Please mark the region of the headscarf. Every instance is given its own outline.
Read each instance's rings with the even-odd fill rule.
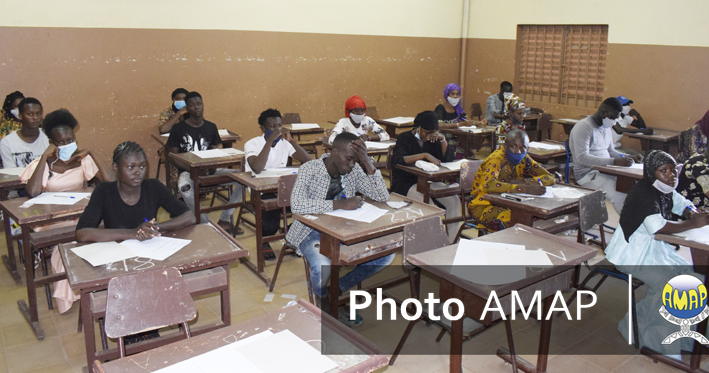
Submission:
[[[439,126],[439,121],[438,117],[436,113],[432,111],[425,111],[418,114],[417,115],[414,120],[414,127],[421,127],[429,131],[433,131],[438,130]]]
[[[526,108],[524,101],[518,96],[514,95],[509,96],[505,101],[505,106],[508,112],[522,108]]]
[[[676,167],[676,162],[673,157],[665,152],[657,150],[653,150],[647,153],[644,162],[644,166],[643,179],[636,183],[629,192],[622,209],[619,222],[624,234],[626,241],[630,242],[630,237],[643,223],[648,216],[659,214],[668,221],[671,217],[672,203],[672,194],[664,194],[654,187],[653,184],[656,180],[655,173],[659,167],[669,163]]]
[[[707,111],[703,117],[703,118],[699,120],[696,124],[704,135],[705,137],[709,138],[709,111]]]
[[[354,95],[348,99],[345,104],[345,113],[346,117],[350,118],[350,110],[360,107],[366,109],[366,105],[362,98],[356,95]]]
[[[444,92],[444,98],[447,102],[447,99],[451,91],[458,90],[461,94],[462,96],[462,91],[459,85],[454,83],[450,83],[445,87]],[[464,113],[464,111],[462,107],[462,98],[455,107],[456,112],[458,121],[461,121],[462,116]]]
[[[25,96],[19,91],[14,92],[7,95],[3,103],[2,109],[3,109],[5,113],[4,115],[6,119],[12,119],[16,120],[12,114],[10,112],[10,106],[12,102],[19,98],[23,98],[24,100]]]

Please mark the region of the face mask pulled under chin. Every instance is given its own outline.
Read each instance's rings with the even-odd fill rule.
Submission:
[[[448,97],[447,100],[452,106],[456,106],[460,102],[461,98],[456,98]]]
[[[367,114],[363,114],[359,115],[350,113],[350,117],[354,122],[358,124],[362,122],[366,115]]]
[[[679,181],[679,177],[676,177],[674,186],[670,186],[666,184],[658,179],[654,181],[653,185],[656,189],[665,194],[669,194],[673,192],[677,188]]]

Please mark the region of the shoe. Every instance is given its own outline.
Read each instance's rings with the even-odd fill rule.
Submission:
[[[339,318],[338,316],[339,321],[346,325],[350,327],[354,326],[358,326],[362,324],[364,320],[356,310],[354,321],[350,319],[349,306],[340,306],[339,311]]]
[[[220,220],[219,222],[218,220],[218,225],[222,228],[229,234],[236,235],[240,235],[244,234],[244,230],[239,227],[235,227],[231,222],[225,221]]]
[[[269,243],[267,242],[266,242],[262,244],[264,259],[268,261],[272,261],[276,259],[275,253],[273,251]]]

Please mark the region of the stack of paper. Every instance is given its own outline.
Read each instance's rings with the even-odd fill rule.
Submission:
[[[71,249],[76,255],[87,261],[93,266],[98,266],[135,257],[147,258],[160,261],[164,260],[189,244],[192,240],[181,239],[166,237],[153,237],[152,239],[144,241],[132,240],[126,240],[121,243],[111,242],[102,242],[85,245]]]
[[[392,118],[386,119],[384,121],[393,123],[398,124],[406,124],[411,123],[413,122],[415,118],[413,117],[396,117]]]
[[[361,208],[354,210],[346,210],[340,209],[324,213],[328,215],[362,222],[371,223],[376,220],[380,217],[388,212],[388,210],[378,208],[375,206],[365,202]]]
[[[576,188],[564,187],[554,187],[556,188],[551,188],[553,195],[558,198],[565,199],[577,199],[583,197],[585,193]]]
[[[367,141],[366,140],[365,145],[368,149],[387,149],[390,147],[395,145],[395,142],[381,142],[371,141]]]
[[[463,159],[451,162],[444,162],[440,164],[442,166],[454,171],[459,171],[463,162],[467,162],[467,160]]]
[[[484,129],[473,126],[461,126],[457,128],[460,130],[462,130],[467,132],[476,133],[480,133],[485,132]]]
[[[231,155],[222,149],[208,149],[210,150],[198,151],[193,151],[191,152],[201,158],[211,158],[226,157]]]
[[[625,168],[643,170],[644,168],[644,164],[642,163],[635,163],[632,165],[627,167],[625,166],[610,165],[607,167],[621,168]]]
[[[566,148],[562,145],[559,145],[546,143],[542,142],[530,142],[529,144],[529,148],[533,148],[547,150],[563,150]]]
[[[526,267],[549,267],[553,265],[545,251],[539,250],[526,250],[524,245],[509,244],[476,240],[469,240],[461,239],[459,243],[450,273],[456,276],[471,282],[487,285],[494,285],[505,284],[526,278]],[[486,270],[485,266],[495,266]]]
[[[297,174],[298,170],[297,168],[274,168],[270,169],[264,170],[261,173],[257,174],[252,171],[252,176],[256,178],[260,178],[279,177],[284,175],[293,174]]]
[[[692,229],[680,233],[676,233],[676,235],[686,238],[688,240],[702,243],[709,244],[709,226],[703,226],[705,227]]]
[[[224,149],[220,149],[225,153],[228,153],[226,154],[233,156],[246,154],[244,152],[235,148],[222,148]]]
[[[20,207],[26,208],[36,204],[57,205],[73,205],[85,198],[90,197],[91,193],[60,192],[45,192],[34,198],[30,199],[22,204]]]
[[[225,136],[229,136],[229,133],[227,129],[220,129],[219,128],[218,133],[220,137]]]
[[[316,123],[292,123],[290,127],[294,130],[315,129],[320,128],[320,126]]]

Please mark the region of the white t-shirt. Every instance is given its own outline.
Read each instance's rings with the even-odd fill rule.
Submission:
[[[266,164],[264,169],[281,168],[287,166],[288,158],[292,156],[296,151],[294,147],[287,141],[281,139],[270,151]],[[249,163],[248,158],[252,156],[258,156],[267,142],[263,134],[262,136],[256,137],[250,140],[244,145],[245,159],[247,159],[245,166],[246,171],[252,171]]]
[[[11,133],[0,140],[0,154],[4,168],[23,167],[27,166],[36,159],[40,158],[49,145],[47,136],[40,130],[39,135],[33,143],[28,143],[24,141],[18,136],[17,131]]]
[[[390,139],[388,133],[373,119],[367,116],[366,115],[360,124],[359,128],[355,128],[350,119],[347,117],[340,119],[334,128],[331,135],[328,140],[331,145],[336,136],[344,132],[352,133],[358,136],[369,133],[370,131],[379,136],[381,141],[386,141]]]

